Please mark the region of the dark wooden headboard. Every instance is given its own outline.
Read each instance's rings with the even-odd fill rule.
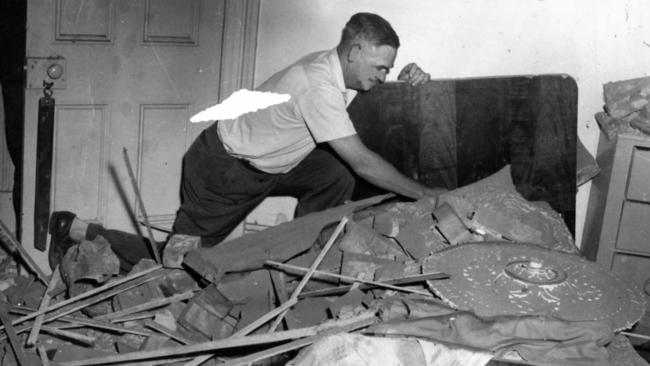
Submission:
[[[390,82],[358,95],[348,109],[351,117],[361,138],[368,147],[381,155],[405,174],[428,185],[451,189],[471,183],[493,174],[505,165],[511,164],[512,178],[519,192],[530,201],[544,200],[565,217],[566,224],[573,233],[575,220],[577,117],[577,86],[573,79],[565,75],[523,76],[433,80],[416,88],[401,82]],[[381,193],[378,189],[360,180],[354,197],[358,199]]]

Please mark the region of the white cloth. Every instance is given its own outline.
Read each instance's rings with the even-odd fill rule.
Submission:
[[[419,365],[426,366],[485,366],[493,356],[492,353],[458,348],[451,348],[441,344],[414,338],[387,338],[367,336],[356,334],[341,333],[322,338],[309,347],[302,350],[287,366],[326,366],[330,365],[345,366],[369,366],[380,365],[403,366]]]

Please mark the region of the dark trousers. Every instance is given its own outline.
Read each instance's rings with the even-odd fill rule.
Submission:
[[[318,148],[313,151],[297,166],[286,174],[270,174],[257,170],[244,160],[234,158],[227,153],[218,137],[215,123],[201,133],[186,153],[183,162],[183,173],[181,185],[181,205],[174,224],[174,233],[201,236],[203,246],[211,246],[220,242],[258,205],[267,197],[287,195],[296,197],[298,201],[295,213],[296,217],[342,204],[352,196],[355,180],[347,168],[330,153]]]
[[[201,237],[201,245],[205,247],[218,244],[258,205],[268,196],[293,196],[299,199],[294,216],[298,217],[317,211],[340,205],[351,198],[354,188],[355,180],[346,167],[342,164],[330,153],[322,149],[315,149],[296,167],[286,174],[271,174],[259,171],[245,161],[234,158],[226,153],[217,135],[216,123],[201,133],[184,156],[181,189],[181,205],[177,213],[173,229],[174,233],[192,235]],[[91,240],[98,235],[105,237],[120,260],[122,270],[128,272],[141,258],[153,258],[147,239],[136,235],[114,230],[107,230],[99,225],[90,224],[86,239]],[[157,243],[158,248],[162,248],[162,243]]]

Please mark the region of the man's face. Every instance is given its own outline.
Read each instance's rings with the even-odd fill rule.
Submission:
[[[384,82],[388,73],[393,66],[397,51],[396,49],[388,45],[374,46],[366,42],[353,45],[353,51],[350,53],[348,74],[346,78],[346,87],[355,90],[366,91],[380,83]]]

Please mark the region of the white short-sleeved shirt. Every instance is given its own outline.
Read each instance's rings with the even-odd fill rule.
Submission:
[[[289,101],[254,112],[245,114],[235,119],[219,121],[217,126],[219,136],[227,152],[234,157],[248,160],[254,167],[269,173],[286,173],[296,166],[315,148],[316,144],[356,134],[356,131],[349,117],[346,108],[357,93],[345,87],[341,66],[336,49],[310,54],[274,75],[255,90],[291,95]]]

